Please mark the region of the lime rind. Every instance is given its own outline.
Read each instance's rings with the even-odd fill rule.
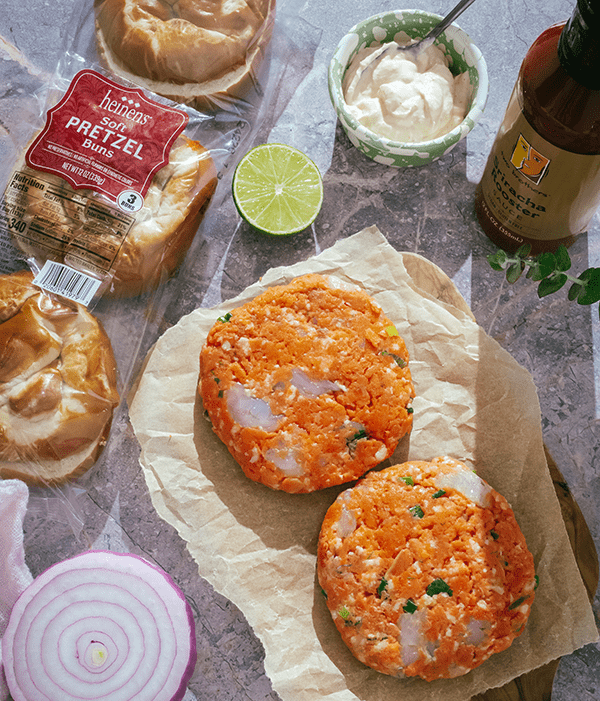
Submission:
[[[320,173],[316,165],[303,152],[284,144],[263,144],[254,148],[243,157],[236,169],[233,181],[233,195],[236,206],[241,216],[254,227],[266,233],[282,235],[296,233],[305,229],[313,223],[321,208],[323,197],[323,187]]]

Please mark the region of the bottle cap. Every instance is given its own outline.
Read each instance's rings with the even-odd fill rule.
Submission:
[[[600,23],[600,8],[597,7],[597,3],[592,0],[578,0],[577,7],[582,18],[591,29],[598,28],[598,24]]]
[[[586,87],[595,90],[600,90],[600,11],[597,0],[578,0],[577,4],[571,17],[565,26],[561,34],[558,47],[558,53],[561,64],[571,77]]]

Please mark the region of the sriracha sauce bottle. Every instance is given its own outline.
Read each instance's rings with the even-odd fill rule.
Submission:
[[[475,194],[475,211],[483,230],[496,245],[510,252],[529,242],[532,254],[556,250],[560,244],[570,245],[580,233],[584,232],[600,203],[600,2],[596,0],[579,0],[569,22],[551,26],[538,37],[525,56],[503,120]]]

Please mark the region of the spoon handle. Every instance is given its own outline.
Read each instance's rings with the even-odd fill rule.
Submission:
[[[457,4],[444,19],[429,32],[424,39],[435,39],[466,9],[476,0],[460,0]]]

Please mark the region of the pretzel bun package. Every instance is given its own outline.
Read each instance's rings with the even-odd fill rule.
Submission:
[[[40,268],[47,259],[60,262],[97,279],[104,296],[136,296],[153,289],[175,272],[187,252],[216,187],[217,177],[215,164],[209,151],[198,138],[193,139],[185,133],[190,121],[189,115],[178,107],[156,101],[138,88],[122,85],[92,69],[83,69],[76,74],[61,99],[48,110],[46,123],[23,152],[9,180],[5,199],[15,217],[15,225],[9,230],[14,243],[29,258],[35,258]]]
[[[96,0],[96,37],[98,52],[103,62],[111,71],[166,97],[202,109],[233,97],[243,97],[255,80],[272,33],[276,0],[187,0],[175,3],[166,3],[159,0]]]
[[[23,211],[21,220],[28,225],[24,232],[13,232],[13,239],[23,253],[44,259],[46,251],[62,262],[74,261],[105,276],[105,296],[130,297],[155,289],[162,280],[170,277],[177,269],[189,248],[216,187],[216,169],[209,152],[198,142],[180,134],[169,151],[168,162],[157,171],[150,181],[141,211],[134,217],[112,210],[91,190],[76,190],[72,184],[52,172],[44,174],[41,181],[38,172],[22,160],[10,186],[28,187],[17,195]],[[107,262],[105,253],[96,249],[104,241],[113,254]],[[93,249],[89,239],[91,233],[99,239]],[[127,229],[120,236],[112,230],[118,226]],[[63,234],[75,230],[79,235]],[[53,219],[48,220],[49,208]]]
[[[208,128],[211,119],[107,74],[99,67],[76,57],[63,61],[47,88],[39,96],[40,114],[23,114],[31,130],[15,148],[17,157],[4,174],[7,185],[0,194],[0,246],[7,254],[0,262],[0,478],[17,477],[35,485],[52,486],[77,478],[97,462],[108,442],[114,415],[140,353],[139,349],[154,308],[189,251],[217,188],[217,168],[222,165],[225,138]]]
[[[6,138],[11,156],[0,165],[0,251],[0,306],[0,477],[16,476],[38,485],[53,485],[76,478],[106,455],[115,414],[163,321],[162,312],[178,293],[178,282],[192,266],[205,265],[200,255],[229,188],[227,182],[244,147],[256,138],[265,118],[282,105],[282,95],[290,93],[290,65],[302,73],[294,40],[287,35],[294,22],[279,22],[280,40],[274,42],[275,0],[185,0],[175,3],[152,0],[88,0],[75,6],[64,36],[65,46],[54,71],[23,107],[19,126]]]

